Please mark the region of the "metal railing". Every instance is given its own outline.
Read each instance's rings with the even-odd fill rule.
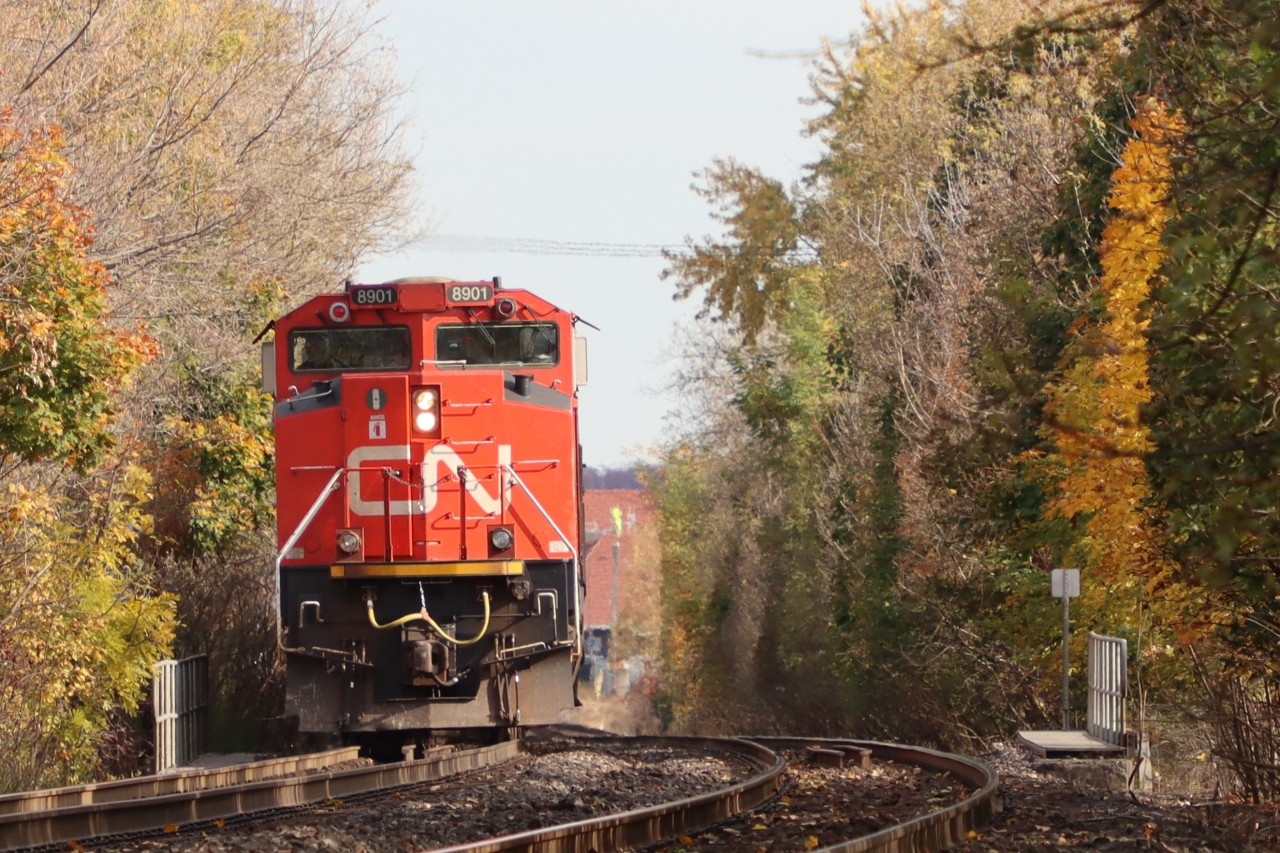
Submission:
[[[208,702],[208,655],[198,655],[178,661],[169,659],[154,665],[152,698],[155,720],[155,773],[162,773],[189,763],[205,751],[207,732]]]
[[[1105,636],[1090,632],[1088,642],[1088,688],[1087,731],[1090,736],[1117,746],[1125,746],[1125,701],[1127,693],[1127,643],[1125,639]]]
[[[579,573],[582,568],[577,548],[571,539],[564,534],[551,516],[509,463],[499,466],[516,486],[521,488],[570,553],[572,561],[571,582],[574,599],[574,655],[580,659],[583,654],[583,606],[582,587],[579,581]]]
[[[314,519],[326,499],[341,487],[340,481],[347,472],[346,468],[339,467],[333,470],[333,474],[322,489],[307,512],[281,548],[274,562],[274,582],[273,603],[275,612],[277,645],[283,652],[298,651],[285,646],[284,635],[281,585],[281,574],[283,562]],[[293,470],[330,470],[327,468],[298,468]]]

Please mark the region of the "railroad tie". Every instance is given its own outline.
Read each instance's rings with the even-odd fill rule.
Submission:
[[[838,768],[843,768],[846,755],[842,750],[816,746],[809,746],[806,751],[810,760],[820,766]]]
[[[841,744],[837,748],[845,753],[853,766],[859,769],[868,770],[872,768],[872,752],[869,748],[860,747],[849,744]]]

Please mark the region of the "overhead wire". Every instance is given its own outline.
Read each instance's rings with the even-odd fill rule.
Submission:
[[[486,253],[501,252],[547,256],[626,258],[672,258],[691,257],[695,247],[686,244],[678,245],[651,243],[628,243],[593,241],[566,241],[537,238],[517,238],[440,234],[427,237],[424,242],[426,246],[437,251],[459,253]],[[789,251],[784,257],[791,262],[809,261],[817,254],[809,247]]]
[[[667,253],[679,253],[685,247],[650,243],[625,243],[590,241],[567,241],[533,238],[512,238],[485,236],[470,236],[442,234],[428,237],[424,243],[441,251],[464,252],[478,251],[483,252],[502,251],[523,254],[569,256],[614,257],[660,257]]]

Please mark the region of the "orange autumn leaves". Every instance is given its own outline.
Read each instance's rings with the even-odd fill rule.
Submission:
[[[83,468],[93,465],[110,444],[111,394],[127,382],[134,369],[154,355],[154,344],[147,336],[113,327],[107,317],[106,290],[112,280],[103,265],[88,258],[92,239],[87,212],[68,201],[67,181],[72,170],[61,154],[62,138],[57,127],[22,130],[10,111],[0,108],[0,455],[30,461],[61,459]]]
[[[1051,387],[1045,410],[1047,432],[1055,447],[1061,474],[1050,510],[1055,515],[1083,520],[1082,555],[1098,607],[1114,616],[1137,601],[1168,592],[1173,569],[1161,555],[1159,524],[1149,508],[1151,489],[1143,458],[1154,448],[1141,410],[1151,399],[1146,306],[1168,254],[1162,239],[1171,214],[1168,203],[1173,171],[1173,149],[1186,131],[1181,118],[1152,98],[1131,122],[1135,135],[1124,147],[1121,166],[1113,173],[1108,205],[1115,211],[1102,235],[1098,258],[1103,273],[1096,287],[1102,310],[1097,318],[1078,322],[1061,379]]]

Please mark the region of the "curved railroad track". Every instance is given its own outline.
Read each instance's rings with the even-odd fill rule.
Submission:
[[[845,752],[844,760],[856,760],[864,750],[875,760],[895,762],[947,774],[964,783],[971,792],[961,800],[920,815],[902,823],[822,848],[815,853],[896,853],[900,851],[940,851],[956,845],[987,824],[999,809],[997,773],[986,764],[975,759],[925,748],[869,741],[804,738],[753,737],[752,741],[776,749]]]
[[[336,751],[302,758],[306,766],[287,758],[207,772],[195,772],[0,798],[0,849],[80,842],[128,833],[214,823],[255,811],[286,809],[311,803],[336,802],[386,788],[401,788],[512,760],[520,754],[521,744],[508,744],[449,753],[396,764],[350,767],[355,751]],[[788,768],[779,752],[803,750],[815,761],[857,760],[860,755],[950,773],[972,792],[964,799],[895,826],[822,849],[834,852],[940,850],[961,840],[988,821],[995,810],[996,777],[992,771],[976,761],[930,750],[864,741],[782,738],[628,738],[593,736],[579,739],[582,745],[633,745],[732,754],[752,768],[743,778],[717,790],[652,806],[436,849],[442,853],[489,851],[594,851],[630,849],[688,835],[752,811],[777,798]]]
[[[750,811],[773,797],[779,789],[786,766],[782,758],[766,747],[752,741],[733,738],[622,738],[596,735],[583,741],[599,743],[646,742],[662,745],[678,745],[682,748],[733,753],[755,765],[758,771],[745,780],[711,792],[653,806],[495,838],[437,849],[436,853],[492,853],[518,851],[545,853],[588,853],[631,849],[685,834]]]

